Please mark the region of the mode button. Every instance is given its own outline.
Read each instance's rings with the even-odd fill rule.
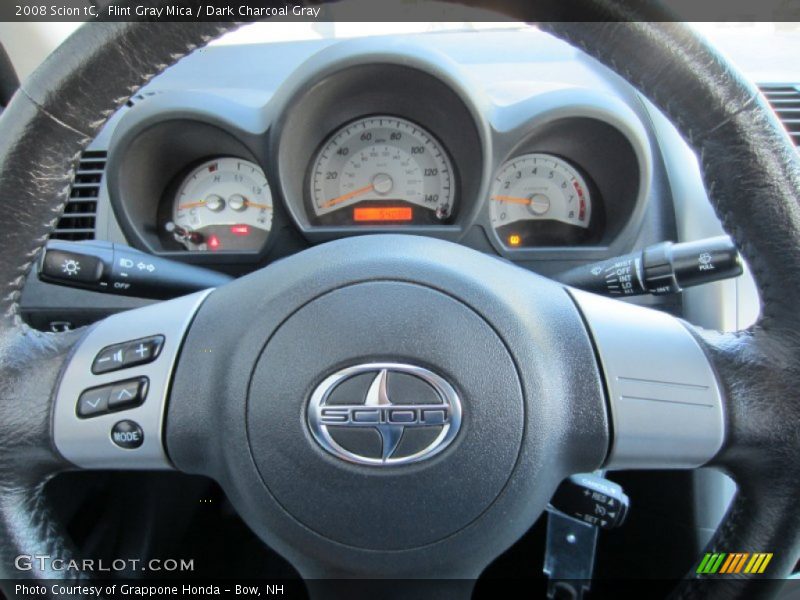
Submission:
[[[114,443],[121,448],[126,449],[134,449],[138,448],[143,444],[144,438],[144,434],[142,429],[136,422],[129,420],[124,420],[116,423],[111,430],[111,438]]]

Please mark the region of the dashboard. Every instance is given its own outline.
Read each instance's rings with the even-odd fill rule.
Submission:
[[[243,65],[231,69],[236,86],[197,87],[198,69],[212,71],[243,48],[215,47],[168,70],[117,118],[109,135],[106,179],[113,216],[128,244],[150,253],[242,273],[305,247],[344,236],[394,232],[433,236],[469,245],[528,267],[544,260],[594,260],[626,251],[641,233],[648,202],[658,201],[660,189],[654,182],[653,147],[642,102],[597,64],[582,65],[582,72],[564,73],[555,81],[546,62],[538,78],[477,81],[469,63],[447,46],[455,37],[472,35],[497,49],[493,32],[400,38],[386,37],[292,45],[303,52],[282,79],[271,72],[268,92]],[[502,31],[506,43],[520,44],[546,36],[535,31]],[[292,44],[266,46],[279,54]],[[260,46],[249,46],[250,61]]]
[[[572,47],[530,27],[517,30],[437,33],[338,40],[327,39],[281,43],[217,45],[193,53],[157,77],[116,113],[86,151],[73,191],[76,232],[184,262],[203,265],[238,277],[309,247],[346,236],[398,232],[435,237],[462,244],[547,276],[666,240],[687,241],[721,234],[721,227],[707,200],[695,157],[665,118],[616,75]],[[76,327],[152,301],[48,285],[30,276],[21,295],[21,315],[35,327],[45,330]],[[734,329],[748,326],[759,308],[754,288],[745,278],[689,289],[681,296],[638,297],[629,301],[650,304],[709,328]],[[704,510],[701,536],[711,533],[726,505],[722,501],[718,510]],[[698,487],[709,488],[720,483],[697,471]],[[96,204],[91,225],[84,216]]]

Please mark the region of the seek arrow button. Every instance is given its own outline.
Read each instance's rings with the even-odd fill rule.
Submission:
[[[77,414],[80,418],[86,418],[95,416],[107,412],[109,396],[111,389],[109,385],[104,387],[96,388],[84,391],[79,398],[76,410]]]
[[[125,381],[114,385],[111,389],[108,401],[108,408],[111,410],[117,410],[129,408],[140,405],[144,400],[147,394],[148,380],[145,376],[136,379]]]

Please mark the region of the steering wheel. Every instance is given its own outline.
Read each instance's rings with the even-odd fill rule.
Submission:
[[[616,3],[595,2],[586,7],[586,22],[549,22],[543,28],[577,46],[624,77],[669,117],[698,155],[710,200],[752,268],[764,307],[754,327],[731,335],[704,331],[662,313],[588,295],[456,244],[420,237],[389,235],[349,238],[312,248],[219,288],[116,315],[83,330],[57,334],[34,331],[20,320],[17,304],[25,276],[65,203],[79,155],[110,115],[148,80],[233,25],[205,23],[120,23],[83,26],[25,82],[1,118],[0,197],[3,201],[0,333],[0,563],[2,577],[60,578],[53,570],[16,571],[15,556],[36,553],[69,560],[77,554],[43,497],[43,484],[56,474],[72,468],[172,468],[218,480],[243,518],[263,540],[291,561],[305,578],[476,578],[487,564],[528,530],[566,475],[598,469],[719,467],[731,475],[739,487],[732,505],[709,545],[709,551],[774,553],[766,573],[700,581],[692,572],[679,591],[746,598],[772,594],[796,564],[800,548],[800,427],[800,318],[796,306],[800,293],[800,167],[795,149],[761,96],[730,64],[688,29],[654,8],[633,12]],[[86,388],[133,378],[147,377],[146,400],[136,408],[96,418],[78,418],[76,404]],[[134,370],[93,374],[94,361],[105,348],[159,335],[158,357]]]

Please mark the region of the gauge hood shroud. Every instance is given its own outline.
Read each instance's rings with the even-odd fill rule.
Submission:
[[[273,99],[274,106],[281,119],[270,132],[270,155],[287,208],[300,229],[309,240],[322,241],[334,235],[382,231],[380,226],[320,227],[312,223],[313,210],[309,191],[311,167],[324,143],[344,126],[361,118],[383,115],[409,121],[431,135],[447,154],[452,167],[451,179],[454,187],[455,218],[447,221],[448,225],[428,225],[425,232],[457,239],[479,206],[477,202],[487,166],[485,159],[490,134],[483,115],[475,104],[475,99],[453,75],[453,71],[442,68],[443,61],[451,62],[447,57],[436,53],[431,56],[418,46],[410,45],[406,54],[395,53],[370,43],[366,51],[354,54],[352,43],[344,42],[311,58],[282,85]],[[397,225],[393,231],[410,232],[415,228]],[[308,169],[300,170],[297,165],[308,165]]]

